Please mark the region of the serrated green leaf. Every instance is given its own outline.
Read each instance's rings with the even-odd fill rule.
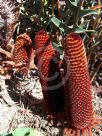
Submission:
[[[51,20],[52,23],[62,31],[62,32],[67,33],[71,32],[72,29],[67,26],[60,21],[60,20],[55,17],[52,17]]]
[[[7,133],[0,135],[1,136],[44,136],[42,133],[36,130],[34,130],[31,128],[16,128],[12,133],[8,134]]]
[[[77,6],[78,2],[78,0],[69,0],[70,2],[73,6]]]
[[[80,9],[79,16],[79,18],[89,15],[98,15],[98,11],[97,10],[89,9]],[[77,12],[79,7],[77,6],[78,2],[79,1],[75,1],[69,0],[68,3],[68,7],[71,11],[72,12],[74,17],[76,16]],[[70,11],[68,10],[64,13],[66,14]]]
[[[70,9],[73,14],[76,13],[77,13],[77,6],[75,2],[74,0],[74,2],[70,0],[68,2],[68,9],[69,9]],[[66,13],[70,11],[68,10],[65,12],[65,14],[68,14]]]
[[[78,27],[79,28],[75,28],[73,31],[76,33],[80,33],[91,32],[96,32],[94,30],[90,30],[82,29]]]
[[[29,136],[30,132],[34,129],[30,128],[16,128],[12,133],[13,136]]]
[[[42,133],[36,130],[33,130],[31,131],[29,136],[44,136]]]
[[[98,15],[98,11],[97,10],[87,9],[81,9],[79,15],[81,17],[87,16],[90,15]]]
[[[90,32],[94,32],[96,30],[91,30],[83,29],[79,27],[75,28],[70,28],[64,24],[58,19],[56,17],[52,17],[51,20],[54,24],[56,26],[63,32],[67,34],[71,32],[79,33]]]
[[[81,23],[78,27],[82,29],[85,28],[85,27],[89,21],[85,21]]]
[[[54,47],[57,51],[59,54],[63,54],[63,51],[60,45],[55,43],[56,42],[52,42],[52,43]]]
[[[12,136],[12,134],[10,133],[3,133],[5,134],[0,134],[0,136]]]
[[[45,0],[44,2],[44,6],[48,5],[48,0]]]
[[[52,42],[52,44],[53,46],[60,55],[60,59],[63,60],[64,58],[64,53],[62,47],[60,45],[55,43],[56,42]]]

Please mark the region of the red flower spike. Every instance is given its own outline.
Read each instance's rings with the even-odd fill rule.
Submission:
[[[92,102],[91,91],[89,75],[88,69],[87,60],[86,56],[85,51],[82,40],[80,36],[74,33],[71,33],[67,35],[65,39],[65,59],[68,59],[68,63],[69,62],[67,67],[70,69],[70,73],[68,78],[66,82],[65,83],[65,109],[67,122],[68,128],[66,127],[64,131],[64,136],[68,136],[74,133],[74,135],[72,136],[81,136],[81,135],[84,131],[88,136],[92,136],[87,134],[92,134],[91,133],[91,130],[95,123],[99,123],[96,118],[93,114]]]
[[[33,56],[32,55],[34,51],[33,48],[32,42],[29,36],[25,33],[23,34],[21,34],[21,35],[17,37],[16,42],[16,46],[15,44],[13,55],[13,59],[16,65],[19,64],[23,64],[26,66],[22,66],[21,69],[18,70],[24,74],[27,74],[28,72],[29,67],[30,69],[30,62],[33,58],[32,59]]]
[[[64,88],[62,82],[59,66],[59,62],[56,56],[56,53],[53,47],[52,48],[52,44],[49,36],[43,29],[36,34],[34,41],[35,39],[36,57],[37,61],[37,65],[39,72],[40,79],[42,87],[43,94],[44,98],[44,102],[47,113],[54,117],[58,117],[57,115],[63,111],[64,101]]]

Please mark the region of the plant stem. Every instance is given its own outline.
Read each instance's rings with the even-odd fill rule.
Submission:
[[[101,3],[100,0],[98,0],[98,6],[100,7]],[[100,14],[100,8],[98,10],[98,14]]]
[[[7,58],[12,58],[12,54],[10,52],[3,50],[5,49],[0,48],[0,53],[4,54],[4,56],[5,54]]]
[[[79,17],[79,13],[84,1],[85,0],[81,0],[78,4],[78,6],[76,7],[78,7],[76,15],[74,21],[74,27],[78,26]]]
[[[102,61],[100,61],[100,62],[97,66],[94,72],[92,73],[91,78],[91,83],[94,81],[95,77],[97,74],[102,65]]]
[[[54,16],[54,0],[52,0],[52,16]]]

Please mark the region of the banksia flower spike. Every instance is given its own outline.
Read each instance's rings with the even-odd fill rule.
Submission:
[[[65,83],[65,107],[66,117],[68,128],[65,128],[64,132],[64,136],[68,136],[72,134],[74,136],[81,136],[81,134],[85,134],[84,133],[89,136],[92,136],[91,131],[92,127],[96,124],[100,122],[99,121],[94,115],[95,115],[92,107],[92,102],[91,91],[89,75],[88,69],[87,60],[83,44],[82,40],[80,36],[74,33],[71,33],[67,35],[65,39],[65,59],[69,60],[67,61],[69,62],[65,65],[68,65],[69,69],[65,69],[68,70],[70,69],[70,73],[68,78]]]
[[[23,34],[21,34],[21,35],[17,37],[13,53],[13,60],[15,63],[15,65],[22,65],[21,69],[19,69],[19,72],[23,72],[21,73],[25,75],[27,74],[30,67],[30,63],[32,60],[33,59],[34,59],[32,54],[34,53],[33,46],[32,42],[29,36],[25,33]]]
[[[53,117],[58,117],[58,112],[59,114],[63,111],[64,101],[64,88],[62,82],[59,66],[58,60],[56,56],[56,53],[52,45],[49,35],[43,30],[42,30],[38,32],[35,37],[35,43],[36,53],[37,65],[38,69],[43,92],[44,100],[45,110],[46,108],[47,113]]]

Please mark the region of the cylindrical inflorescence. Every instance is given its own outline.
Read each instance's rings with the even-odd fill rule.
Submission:
[[[43,30],[40,30],[36,35],[34,40],[35,40],[36,55],[37,65],[39,73],[40,79],[41,82],[45,105],[46,110],[48,113],[49,114],[54,116],[55,115],[63,111],[64,101],[64,88],[62,82],[62,80],[59,67],[59,62],[56,56],[56,53],[52,45],[49,35]]]
[[[29,56],[32,56],[33,50],[34,52],[32,42],[29,36],[25,33],[23,34],[21,34],[21,35],[17,37],[13,53],[13,59],[16,65],[19,64],[17,65],[21,64],[25,64],[21,67],[20,72],[22,71],[24,74],[27,74],[27,72],[30,66],[30,62],[32,58]]]
[[[70,127],[77,129],[82,129],[88,127],[93,118],[92,101],[90,85],[90,82],[88,69],[87,60],[86,56],[85,51],[81,37],[77,34],[73,33],[71,33],[67,35],[65,39],[65,59],[67,59],[68,63],[66,63],[67,67],[65,68],[65,73],[66,75],[66,70],[71,70],[68,78],[65,83],[65,107],[67,122]],[[67,69],[66,68],[69,68]]]

